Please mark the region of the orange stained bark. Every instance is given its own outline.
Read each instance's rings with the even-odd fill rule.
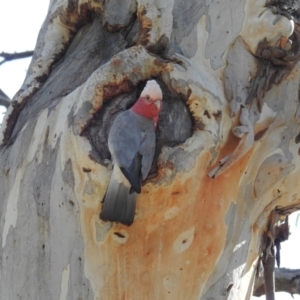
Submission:
[[[197,159],[195,166],[189,173],[178,173],[170,184],[155,185],[148,183],[143,187],[142,194],[138,197],[136,218],[132,226],[128,227],[121,224],[115,224],[108,232],[106,238],[102,241],[97,241],[96,234],[96,223],[100,224],[98,217],[100,207],[90,208],[81,206],[81,217],[82,232],[85,243],[85,274],[91,282],[96,299],[199,299],[201,291],[223,250],[227,231],[227,227],[224,220],[231,201],[236,201],[239,185],[240,174],[245,171],[250,155],[247,155],[218,178],[212,179],[207,177],[208,164],[212,156],[207,152],[203,151]]]

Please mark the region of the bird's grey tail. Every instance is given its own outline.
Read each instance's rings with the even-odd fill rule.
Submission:
[[[124,183],[119,183],[112,175],[109,185],[106,195],[105,194],[102,210],[100,214],[100,218],[105,221],[118,222],[128,226],[132,224],[134,217],[136,205],[136,192],[130,193],[130,188],[124,185]]]

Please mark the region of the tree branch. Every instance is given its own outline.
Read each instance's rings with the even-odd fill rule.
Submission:
[[[0,63],[0,65],[4,64],[6,62],[18,59],[20,59],[32,56],[34,52],[35,51],[26,51],[24,52],[14,53],[10,53],[2,52],[0,53],[0,57],[4,58],[3,59]]]
[[[275,269],[275,291],[278,292],[286,292],[292,295],[295,294],[299,294],[300,296],[300,269],[294,269],[278,268],[280,269]],[[255,283],[254,288],[253,295],[257,297],[261,296],[265,294],[264,281],[263,277],[259,277],[257,281]]]
[[[11,101],[9,97],[0,89],[0,104],[1,106],[5,106],[7,109],[9,105],[10,105]]]
[[[264,267],[264,288],[266,296],[266,300],[275,300],[275,285],[274,270],[275,264],[274,247],[272,246],[268,255],[265,262],[263,263]]]

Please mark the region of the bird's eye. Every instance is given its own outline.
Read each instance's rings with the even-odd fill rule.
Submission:
[[[150,99],[149,95],[146,95],[146,100],[149,101]]]

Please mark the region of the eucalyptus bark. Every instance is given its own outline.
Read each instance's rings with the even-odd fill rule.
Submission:
[[[0,226],[2,245],[0,249],[0,299],[249,299],[252,293],[258,257],[271,246],[262,237],[274,238],[273,229],[284,216],[299,208],[299,140],[299,31],[293,20],[293,12],[284,13],[262,0],[205,1],[201,0],[139,1],[51,0],[47,17],[41,29],[30,67],[23,85],[12,101],[1,129],[0,176],[1,203]],[[131,106],[149,78],[156,78],[163,90],[163,109],[158,126],[157,152],[150,177],[146,181],[138,198],[134,224],[129,227],[100,220],[99,215],[111,173],[107,136],[112,122],[119,112]]]

